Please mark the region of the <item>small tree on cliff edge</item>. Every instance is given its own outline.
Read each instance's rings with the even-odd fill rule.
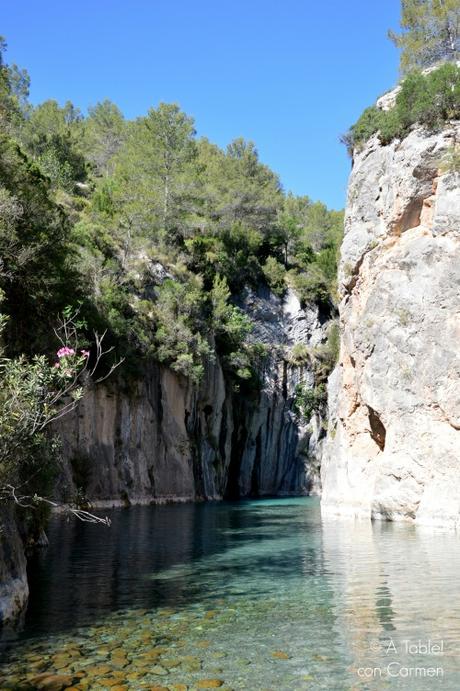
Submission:
[[[390,31],[389,36],[401,51],[400,67],[403,75],[414,69],[427,68],[440,61],[445,60],[454,61],[460,59],[460,0],[402,0],[401,26],[403,30],[400,34]]]

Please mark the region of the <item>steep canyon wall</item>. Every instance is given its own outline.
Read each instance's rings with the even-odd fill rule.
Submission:
[[[127,384],[122,377],[90,390],[74,413],[63,419],[59,432],[63,442],[64,470],[58,488],[60,498],[67,498],[80,489],[91,502],[110,503],[214,499],[259,496],[305,494],[318,484],[318,447],[323,430],[315,416],[309,425],[301,423],[294,411],[295,387],[301,380],[313,384],[313,375],[307,368],[291,366],[288,361],[289,347],[300,342],[314,346],[326,340],[327,324],[322,322],[317,306],[303,310],[294,294],[289,292],[285,302],[273,295],[247,292],[242,305],[254,322],[253,338],[269,346],[269,354],[260,372],[261,390],[238,392],[225,374],[218,359],[207,364],[203,381],[197,386],[163,366],[153,364],[147,368],[142,379]]]
[[[355,158],[349,188],[345,230],[339,273],[341,337],[340,361],[329,382],[329,432],[322,463],[322,513],[378,518],[414,520],[421,523],[460,527],[460,174],[446,165],[448,154],[460,140],[460,123],[453,122],[434,135],[416,127],[405,139],[383,146],[375,135]]]

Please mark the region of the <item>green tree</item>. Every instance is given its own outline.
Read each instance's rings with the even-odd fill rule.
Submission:
[[[123,115],[117,106],[109,100],[105,100],[89,108],[87,117],[84,123],[84,149],[86,157],[94,167],[97,175],[107,176],[113,172],[113,160],[114,156],[120,148],[126,136],[126,125]]]
[[[374,106],[366,109],[358,121],[350,129],[343,139],[351,155],[354,150],[360,151],[371,136],[377,133],[382,144],[387,144],[396,138],[404,138],[414,124],[424,125],[432,131],[444,126],[446,122],[460,118],[460,68],[454,63],[445,63],[425,74],[416,70],[406,76],[397,95],[394,107],[387,111],[383,111]]]
[[[389,32],[389,36],[401,51],[401,72],[405,74],[414,69],[419,68],[423,69],[443,60],[455,61],[460,58],[460,0],[402,0],[401,33]]]
[[[11,130],[19,125],[28,109],[28,100],[30,83],[30,79],[26,70],[19,68],[16,64],[8,65],[5,59],[5,55],[7,48],[7,44],[3,36],[0,36],[0,124],[3,128]]]
[[[269,256],[263,266],[263,272],[266,280],[272,292],[279,296],[284,294],[286,287],[285,276],[286,278],[286,270],[284,265],[277,261],[275,257]]]
[[[54,100],[48,100],[33,109],[20,131],[20,138],[26,150],[35,160],[44,174],[49,177],[54,187],[65,189],[70,192],[74,190],[75,183],[84,181],[86,177],[86,164],[81,145],[81,135],[82,117],[80,111],[69,101],[62,107]]]
[[[184,283],[168,279],[160,286],[157,299],[153,307],[153,312],[155,331],[156,356],[160,362],[167,363],[172,369],[196,382],[202,377],[204,369],[203,359],[211,354],[207,338],[207,331],[203,316],[203,295],[198,277],[190,276],[189,280]]]
[[[39,340],[49,332],[49,315],[58,313],[64,304],[68,304],[78,293],[78,284],[75,272],[70,266],[72,255],[68,240],[69,222],[63,210],[54,202],[49,184],[35,164],[28,159],[15,141],[4,133],[0,133],[0,287],[5,293],[5,311],[11,318],[8,323],[7,331],[9,344],[13,351],[33,352],[35,347],[42,349],[43,345]]]
[[[196,184],[195,177],[192,173],[194,159],[196,154],[194,136],[193,120],[183,113],[177,105],[161,103],[157,109],[150,109],[147,116],[139,119],[131,125],[125,145],[121,149],[116,158],[115,181],[115,201],[119,208],[129,212],[130,218],[126,220],[131,232],[148,235],[153,239],[161,239],[168,244],[179,244],[187,234],[187,220],[189,215],[193,213],[193,201]]]

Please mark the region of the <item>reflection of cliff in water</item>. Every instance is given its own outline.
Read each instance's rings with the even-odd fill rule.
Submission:
[[[324,561],[330,570],[329,581],[333,592],[335,619],[334,629],[353,662],[352,669],[375,667],[384,669],[393,661],[408,667],[443,667],[445,677],[449,671],[460,671],[460,601],[458,595],[458,574],[460,570],[460,540],[452,533],[437,532],[405,524],[322,519],[322,546]],[[443,655],[407,654],[407,644],[429,643],[443,641]],[[420,680],[420,689],[425,687]]]

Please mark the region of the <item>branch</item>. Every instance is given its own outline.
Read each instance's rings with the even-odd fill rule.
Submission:
[[[36,504],[45,503],[64,512],[72,515],[81,521],[96,524],[101,524],[110,527],[111,523],[110,518],[106,516],[103,518],[97,516],[85,510],[58,503],[35,494],[32,496],[17,496],[15,487],[10,484],[0,488],[0,496],[13,499],[14,503],[22,508],[31,508],[35,510],[37,508]]]

